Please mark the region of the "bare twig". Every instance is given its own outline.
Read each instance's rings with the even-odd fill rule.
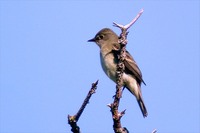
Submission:
[[[120,24],[118,24],[114,22],[113,23],[115,27],[119,27],[121,30],[122,28],[128,30],[138,19],[142,14],[144,10],[142,8],[141,10],[133,20],[128,24],[124,26]]]
[[[117,73],[116,71],[117,77],[116,93],[115,95],[114,102],[112,104],[108,105],[111,109],[113,120],[113,128],[115,132],[116,133],[128,133],[128,130],[124,127],[121,126],[121,124],[120,120],[125,113],[125,110],[121,112],[118,111],[119,104],[122,93],[122,89],[123,83],[122,77],[124,72],[125,65],[124,67],[124,61],[126,57],[126,52],[127,36],[128,32],[127,34],[128,27],[129,29],[137,20],[141,15],[143,11],[143,8],[136,17],[128,24],[124,26],[120,24],[115,23],[114,21],[113,25],[121,29],[121,33],[119,38],[119,42],[121,46],[119,58],[119,61],[117,65]]]
[[[152,133],[156,133],[157,131],[155,128],[152,132]]]
[[[79,118],[84,110],[86,106],[89,102],[90,97],[91,99],[92,94],[94,94],[96,89],[97,89],[98,80],[94,83],[93,83],[91,88],[87,95],[87,96],[84,101],[78,112],[73,116],[68,115],[68,125],[69,123],[72,128],[71,131],[74,133],[80,133],[80,129],[77,125],[77,123],[79,119]]]

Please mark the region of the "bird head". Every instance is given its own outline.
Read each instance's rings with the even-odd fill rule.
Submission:
[[[109,28],[105,28],[101,30],[95,35],[95,37],[87,41],[90,42],[95,42],[100,48],[104,45],[109,44],[116,43],[118,42],[118,38],[117,34],[110,29]]]

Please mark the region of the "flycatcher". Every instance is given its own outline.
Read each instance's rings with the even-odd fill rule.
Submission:
[[[93,39],[88,40],[88,42],[95,42],[100,48],[100,58],[102,67],[104,71],[109,78],[115,82],[116,82],[116,78],[117,64],[119,62],[118,55],[120,54],[119,49],[120,49],[120,45],[118,41],[119,39],[116,33],[114,33],[111,29],[107,28],[103,28],[105,29],[100,30]],[[142,81],[145,85],[145,83],[142,78],[142,74],[139,68],[133,58],[129,53],[130,52],[126,51],[126,57],[124,62],[125,68],[122,78],[123,82],[123,86],[125,86],[136,98],[141,110],[143,117],[147,117],[148,114],[142,96],[141,87],[141,85]]]

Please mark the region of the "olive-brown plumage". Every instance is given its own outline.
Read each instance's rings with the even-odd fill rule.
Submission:
[[[95,42],[100,48],[100,58],[102,67],[104,71],[109,78],[115,82],[116,82],[116,72],[117,64],[119,60],[118,57],[119,53],[120,45],[118,42],[118,37],[112,30],[108,28],[103,28],[105,29],[100,30],[93,39],[87,40],[90,42]],[[123,81],[123,85],[135,96],[142,112],[143,116],[145,117],[148,115],[147,110],[144,103],[142,96],[141,89],[141,83],[145,83],[142,78],[142,74],[139,68],[133,58],[129,53],[130,52],[126,51],[126,57],[124,62],[125,68],[125,70],[122,77]]]

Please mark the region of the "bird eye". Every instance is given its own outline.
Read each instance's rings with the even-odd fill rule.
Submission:
[[[102,39],[105,37],[102,35],[99,36],[101,40]]]
[[[96,37],[96,40],[100,40],[104,38],[104,36],[102,35],[100,35]]]

